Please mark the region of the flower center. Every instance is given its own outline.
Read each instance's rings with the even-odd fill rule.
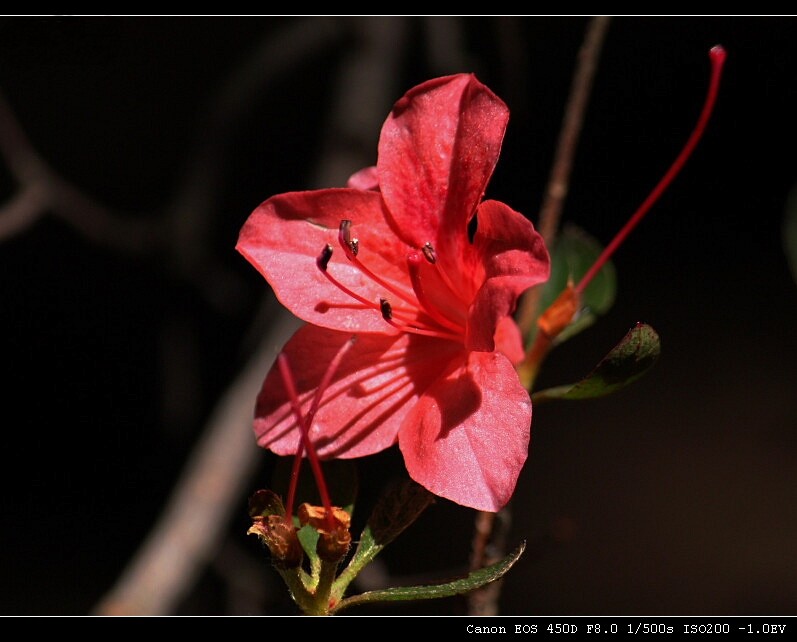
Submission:
[[[466,310],[454,310],[441,307],[441,299],[459,301],[456,291],[444,271],[439,268],[436,251],[429,241],[419,250],[409,252],[406,257],[406,267],[410,288],[403,288],[381,277],[364,264],[360,256],[360,241],[351,235],[352,221],[343,219],[339,227],[338,240],[348,260],[358,269],[361,274],[374,283],[384,292],[376,302],[350,289],[330,273],[329,264],[334,251],[328,243],[316,260],[317,266],[327,279],[340,290],[366,307],[380,313],[385,322],[400,331],[462,342],[465,336]]]

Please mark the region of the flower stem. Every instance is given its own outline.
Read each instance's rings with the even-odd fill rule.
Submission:
[[[301,567],[291,569],[277,569],[287,586],[293,600],[303,613],[308,614],[315,609],[315,601],[314,594],[308,591],[303,581]]]
[[[507,536],[511,522],[511,506],[506,506],[497,513],[481,512],[477,514],[474,540],[470,566],[472,572],[494,564],[504,556]],[[482,586],[468,594],[468,609],[469,615],[480,616],[489,616],[498,615],[498,604],[502,584],[499,580]]]

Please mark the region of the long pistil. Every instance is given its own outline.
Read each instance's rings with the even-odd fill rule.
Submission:
[[[619,247],[630,233],[644,217],[653,205],[661,196],[681,170],[692,153],[704,132],[713,110],[718,93],[722,71],[726,56],[724,48],[718,45],[712,48],[709,53],[712,69],[710,82],[703,108],[695,127],[683,148],[671,166],[659,182],[614,238],[606,247],[599,257],[575,287],[577,293],[581,295],[593,278]]]
[[[300,439],[292,468],[288,494],[286,501],[286,521],[292,522],[296,491],[303,455],[306,450],[325,512],[327,524],[330,530],[334,528],[334,521],[330,497],[318,456],[309,434],[313,419],[319,407],[323,394],[330,384],[333,377],[344,357],[355,341],[355,336],[346,341],[329,364],[316,391],[307,413],[303,414],[296,389],[295,381],[286,354],[280,353],[277,358],[278,365],[300,433]]]
[[[714,46],[709,53],[711,64],[711,77],[705,101],[696,125],[684,146],[666,173],[648,196],[606,247],[595,262],[575,287],[571,283],[537,320],[538,332],[522,363],[518,365],[518,372],[525,387],[531,389],[541,364],[559,333],[570,323],[579,310],[581,295],[592,280],[663,193],[681,170],[692,153],[703,134],[710,118],[717,98],[726,52],[721,46]]]

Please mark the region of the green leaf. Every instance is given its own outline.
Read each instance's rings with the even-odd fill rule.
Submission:
[[[297,536],[302,547],[310,563],[310,575],[312,579],[308,588],[313,590],[317,582],[321,566],[321,561],[317,553],[317,544],[319,537],[319,533],[308,524],[298,529]]]
[[[426,489],[412,480],[407,478],[395,483],[381,496],[360,537],[357,548],[350,562],[335,582],[332,593],[333,597],[339,599],[344,594],[347,587],[360,571],[388,544],[417,519],[420,515],[434,500],[434,496]]]
[[[549,280],[544,284],[538,307],[538,315],[545,311],[566,287],[569,280],[576,284],[594,263],[604,249],[593,237],[578,227],[570,225],[564,228],[558,237],[551,252],[551,274]],[[616,273],[612,264],[608,261],[588,286],[582,296],[583,309],[573,322],[557,337],[556,343],[560,343],[581,331],[593,323],[599,315],[604,314],[614,303],[616,292]],[[528,340],[530,346],[536,332],[536,322]]]
[[[794,188],[790,193],[787,200],[783,225],[783,238],[786,255],[793,277],[797,282],[797,188]]]
[[[469,592],[501,578],[517,561],[525,550],[525,542],[522,542],[514,552],[495,564],[470,573],[467,577],[439,584],[404,587],[399,587],[363,593],[340,601],[331,612],[335,613],[355,605],[379,602],[431,599],[448,597]]]
[[[628,385],[638,379],[654,365],[660,354],[660,338],[652,327],[643,323],[637,323],[596,367],[588,376],[575,384],[561,386],[540,391],[532,394],[532,401],[536,402],[553,399],[584,399],[600,397],[610,394]]]

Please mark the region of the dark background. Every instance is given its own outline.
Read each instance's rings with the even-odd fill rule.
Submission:
[[[97,237],[51,212],[0,242],[0,347],[3,373],[2,526],[0,537],[0,615],[78,615],[90,613],[115,581],[154,523],[215,405],[270,324],[261,310],[268,286],[234,250],[238,229],[255,206],[275,193],[330,184],[330,153],[342,150],[352,164],[333,164],[338,184],[354,168],[374,163],[379,126],[393,102],[412,86],[434,75],[471,70],[509,104],[512,119],[489,195],[536,219],[586,18],[148,18],[0,18],[0,87],[33,145],[56,172],[128,223],[159,229],[157,238],[135,245],[121,224]],[[647,377],[615,396],[595,401],[535,407],[531,452],[513,503],[509,547],[527,539],[528,551],[503,582],[503,614],[797,615],[797,290],[783,251],[781,229],[787,193],[797,181],[797,21],[789,17],[615,18],[610,26],[563,216],[607,243],[662,175],[689,134],[701,106],[709,76],[708,49],[721,42],[729,55],[714,120],[683,173],[617,255],[618,302],[599,323],[550,355],[541,383],[560,384],[583,376],[639,320],[650,324],[661,334],[663,356]],[[246,496],[269,483],[271,456],[264,451],[219,545],[174,613],[194,615],[292,613],[291,606],[259,543],[247,535]],[[384,570],[401,577],[448,577],[468,561],[473,512],[440,500],[384,554]],[[402,470],[400,457],[390,451],[361,463],[368,488],[377,488]],[[452,598],[417,606],[386,606],[370,614],[463,614],[464,600]],[[349,88],[340,78],[380,56],[390,60],[365,83]],[[252,63],[255,50],[277,42],[299,24],[310,36]],[[4,199],[15,194],[15,183],[4,162],[0,175]],[[351,113],[336,107],[352,91],[361,92]]]

